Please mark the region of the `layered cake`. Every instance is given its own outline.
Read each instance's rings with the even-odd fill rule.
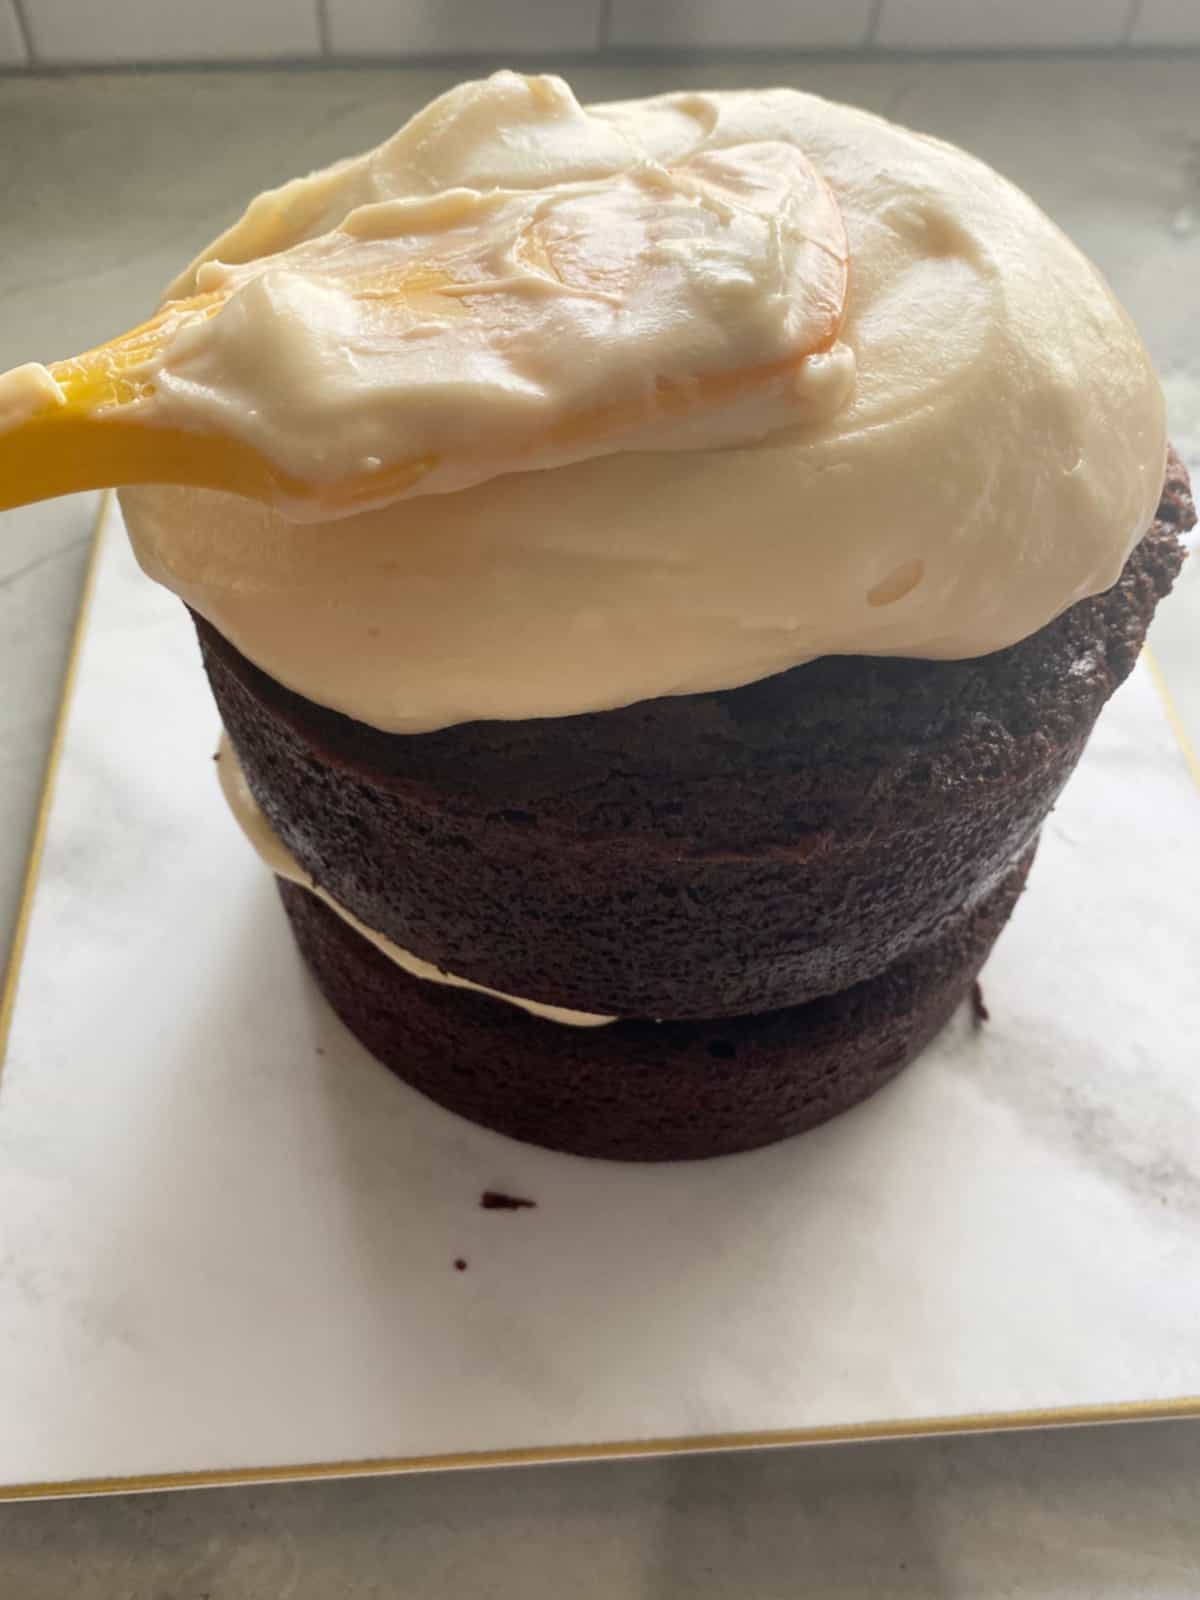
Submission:
[[[967,154],[861,111],[790,90],[689,94],[582,108],[561,79],[503,73],[446,93],[378,148],[264,195],[180,277],[122,368],[117,483],[139,562],[189,606],[225,731],[217,769],[234,818],[272,873],[303,960],[343,1022],[387,1067],[444,1106],[513,1136],[581,1154],[639,1160],[693,1158],[747,1149],[807,1129],[871,1094],[920,1052],[965,997],[1024,887],[1043,822],[1176,574],[1194,514],[1184,469],[1167,451],[1162,394],[1135,330],[1098,273],[1026,196]],[[8,389],[34,421],[73,401],[69,372],[27,369]]]

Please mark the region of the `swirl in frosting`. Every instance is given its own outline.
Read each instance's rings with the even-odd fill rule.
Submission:
[[[297,523],[265,505],[210,491],[150,486],[121,492],[138,559],[269,674],[310,699],[390,732],[419,732],[478,718],[514,719],[600,710],[655,696],[734,687],[826,653],[951,658],[984,654],[1026,637],[1075,601],[1109,587],[1152,518],[1167,447],[1162,395],[1138,335],[1098,272],[1027,197],[970,155],[861,111],[790,90],[691,94],[582,108],[560,80],[501,74],[443,95],[377,150],[264,195],[171,288],[178,295],[387,207],[460,206],[492,216],[490,195],[536,195],[653,170],[747,173],[754,149],[795,149],[836,199],[850,250],[845,313],[834,342],[799,365],[789,395],[719,407],[692,420],[653,416],[560,464],[495,452],[485,480],[428,482],[423,491],[338,520]],[[304,427],[276,429],[274,449],[358,448],[392,399],[326,381],[325,351],[303,316],[256,320],[250,303],[244,353],[269,326],[270,360],[248,360],[257,394],[227,390],[223,405],[304,416]],[[705,330],[728,352],[768,326],[781,279],[763,251],[721,256],[719,233],[704,235],[688,284],[707,285]],[[569,405],[584,353],[567,326],[539,369],[551,405]],[[698,326],[679,297],[655,326],[655,364],[684,366]],[[638,352],[613,346],[601,353],[616,386]],[[509,400],[501,383],[489,397],[502,441]]]

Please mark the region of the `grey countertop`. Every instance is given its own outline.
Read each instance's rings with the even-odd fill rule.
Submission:
[[[1194,1596],[1200,1593],[1200,1424],[1168,1423],[1047,1434],[846,1446],[701,1459],[475,1472],[446,1476],[0,1506],[0,1594],[34,1600],[67,1594],[117,1600],[362,1600],[375,1595],[785,1596]],[[401,68],[91,75],[0,79],[0,366],[70,354],[137,320],[178,265],[228,221],[243,195],[376,141],[461,72]],[[1139,323],[1165,380],[1175,441],[1195,471],[1200,447],[1200,56],[1129,58],[763,62],[582,66],[569,72],[582,97],[611,97],[688,84],[788,82],[859,103],[968,146],[1027,188],[1103,267]],[[0,523],[0,817],[0,944],[8,943],[96,504],[93,496],[5,515]],[[1193,741],[1200,746],[1200,562],[1195,562],[1155,626],[1154,645]]]

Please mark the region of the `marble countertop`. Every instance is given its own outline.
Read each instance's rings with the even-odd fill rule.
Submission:
[[[396,1595],[592,1596],[979,1595],[1193,1596],[1200,1591],[1200,1426],[1165,1423],[1049,1434],[860,1445],[715,1458],[469,1473],[436,1477],[0,1506],[0,1591],[33,1600],[63,1595],[183,1600]],[[460,75],[446,69],[211,72],[0,78],[0,365],[70,353],[137,319],[178,265],[230,218],[239,196],[382,138],[412,109]],[[570,73],[584,97],[612,97],[690,83],[789,82],[853,101],[967,145],[1026,187],[1102,265],[1139,323],[1165,380],[1175,441],[1195,471],[1200,459],[1200,57],[1103,59],[705,63],[701,66],[586,65]],[[96,504],[91,496],[5,515],[0,526],[0,817],[0,945],[10,932]],[[1200,745],[1200,561],[1155,624],[1154,645],[1193,741]]]

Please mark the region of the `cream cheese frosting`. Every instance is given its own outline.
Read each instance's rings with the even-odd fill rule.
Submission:
[[[830,191],[795,145],[761,140],[697,155],[670,168],[627,149],[623,168],[589,181],[558,179],[533,189],[460,187],[357,206],[329,233],[242,265],[207,260],[195,270],[196,301],[180,301],[162,345],[135,371],[145,424],[235,438],[268,463],[276,485],[269,499],[294,520],[319,520],[416,495],[443,494],[519,470],[535,470],[626,450],[698,449],[745,442],[827,411],[839,398],[823,372],[850,367],[847,350],[833,350],[844,307],[847,245],[840,214]],[[543,119],[568,94],[563,85],[556,96],[525,97],[526,116]],[[408,147],[414,135],[405,129],[392,144]]]
[[[630,448],[529,472],[518,455],[487,482],[402,499],[338,521],[299,524],[258,503],[209,491],[153,486],[121,492],[138,559],[267,673],[311,699],[390,732],[419,732],[477,718],[512,719],[601,710],[654,696],[733,687],[822,655],[848,653],[950,658],[985,654],[1027,636],[1077,600],[1110,586],[1155,512],[1167,448],[1162,394],[1135,329],[1095,269],[1025,195],[966,153],[858,110],[789,90],[692,94],[581,108],[561,81],[503,74],[442,96],[379,149],[261,197],[171,288],[187,294],[212,274],[318,237],[361,209],[457,193],[517,193],[659,167],[673,170],[766,144],[801,151],[837,198],[849,245],[849,287],[837,345],[801,369],[813,392],[791,416],[721,417],[729,435],[641,435]],[[741,310],[772,285],[751,275]],[[686,342],[686,317],[664,331]],[[287,338],[277,360],[286,383]]]
[[[45,366],[39,363],[26,363],[0,375],[0,430],[11,429],[45,411],[64,405],[64,394]]]
[[[222,733],[216,757],[218,776],[223,796],[244,837],[271,872],[310,891],[384,955],[412,977],[439,985],[472,990],[521,1009],[545,1021],[576,1027],[600,1027],[619,1020],[613,1016],[575,1010],[503,993],[450,973],[400,947],[364,923],[309,877],[273,830],[254,797],[228,736]]]

